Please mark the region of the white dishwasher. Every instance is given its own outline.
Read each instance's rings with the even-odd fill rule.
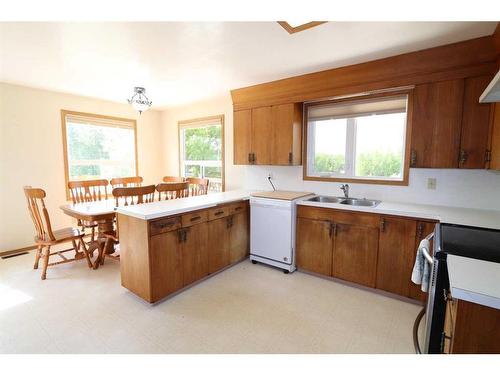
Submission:
[[[255,193],[250,196],[250,258],[254,264],[258,262],[268,264],[283,269],[285,273],[291,272],[295,271],[295,233],[296,211],[296,202],[312,194],[313,193],[277,191]]]

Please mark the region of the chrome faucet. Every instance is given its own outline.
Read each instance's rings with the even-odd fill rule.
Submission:
[[[340,187],[340,188],[344,193],[345,198],[349,198],[349,185],[347,184],[342,184]]]

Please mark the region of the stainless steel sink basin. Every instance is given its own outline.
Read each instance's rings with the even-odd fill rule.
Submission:
[[[382,202],[378,200],[374,200],[355,198],[334,197],[332,196],[316,196],[307,200],[309,201],[327,203],[337,203],[347,205],[355,206],[374,207]]]
[[[356,206],[374,207],[378,205],[382,201],[376,200],[363,199],[353,198],[345,198],[344,200],[340,202],[340,204]]]
[[[309,201],[326,203],[340,203],[345,199],[343,198],[327,196],[316,196],[307,200]]]

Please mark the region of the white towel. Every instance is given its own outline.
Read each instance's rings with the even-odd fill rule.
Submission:
[[[417,250],[415,262],[412,273],[411,277],[411,281],[416,284],[421,286],[421,290],[424,292],[428,292],[429,281],[430,265],[426,260],[423,254],[422,250],[425,248],[428,253],[430,253],[430,241],[424,238],[420,243]]]

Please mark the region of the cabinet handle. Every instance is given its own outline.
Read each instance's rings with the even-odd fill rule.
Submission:
[[[331,222],[329,226],[329,237],[331,238],[332,236],[336,236],[336,232],[337,232],[336,228],[336,224]]]
[[[249,164],[252,164],[252,153],[248,153],[248,160]]]
[[[291,152],[289,152],[288,159],[289,164],[293,164],[293,153]]]
[[[191,222],[201,219],[201,216],[194,216],[196,217],[192,217],[190,220]]]
[[[420,240],[422,238],[423,234],[423,224],[421,223],[419,223],[417,227],[417,238]]]
[[[169,227],[175,224],[175,222],[173,221],[164,223],[156,224],[158,228],[159,227],[161,229],[168,227]]]
[[[235,208],[235,211],[238,211],[242,209],[244,207],[239,206]]]
[[[256,160],[256,158],[255,153],[252,153],[252,164],[255,164]]]
[[[486,164],[487,162],[491,162],[491,152],[490,150],[486,150],[485,153],[485,160]]]
[[[178,242],[181,243],[183,242],[184,232],[183,228],[182,230],[181,228],[178,232]]]
[[[219,216],[223,214],[225,212],[223,211],[218,211],[214,213],[214,216]]]
[[[228,229],[232,226],[232,222],[231,221],[232,217],[228,217],[227,219],[226,228]]]
[[[417,158],[417,154],[416,150],[412,149],[410,155],[410,167],[414,167],[416,166]]]
[[[468,155],[467,151],[462,149],[463,150],[460,150],[459,158],[459,162],[460,164],[464,164],[467,160],[468,159]]]
[[[386,227],[386,223],[385,218],[381,218],[380,225],[380,230],[381,232],[385,232]]]
[[[186,242],[187,240],[187,234],[189,230],[189,227],[188,229],[184,229],[183,234],[183,242]]]

